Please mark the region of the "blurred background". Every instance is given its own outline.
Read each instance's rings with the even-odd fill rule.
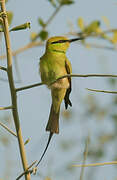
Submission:
[[[117,64],[117,51],[116,47],[117,39],[117,27],[116,22],[117,6],[117,2],[114,0],[109,1],[105,0],[101,1],[91,0],[87,1],[83,0],[76,1],[68,0],[41,0],[37,1],[19,0],[21,1],[8,0],[6,7],[9,12],[9,24],[11,28],[24,23],[30,22],[32,28],[19,31],[10,32],[11,42],[13,54],[13,65],[14,79],[16,88],[36,83],[41,82],[39,72],[39,60],[45,50],[46,38],[53,36],[65,35],[70,38],[76,37],[80,34],[87,33],[88,37],[84,41],[71,44],[67,54],[68,59],[71,61],[73,74],[117,74],[116,70]],[[71,166],[74,164],[82,164],[84,157],[84,150],[88,142],[86,163],[108,162],[117,160],[117,153],[116,155],[117,143],[116,139],[117,137],[117,96],[113,94],[108,94],[92,92],[87,91],[86,88],[92,88],[96,89],[116,91],[117,87],[117,82],[116,78],[89,77],[91,78],[72,78],[72,91],[71,95],[72,107],[66,111],[62,102],[60,118],[60,135],[54,135],[45,156],[40,164],[36,176],[32,175],[32,179],[52,180],[79,179],[96,179],[117,180],[117,166],[89,167],[84,169],[83,175],[81,178],[81,168]],[[40,86],[34,88],[18,92],[18,108],[21,125],[24,141],[31,139],[25,146],[29,163],[30,164],[35,160],[39,160],[42,154],[47,142],[49,134],[45,130],[46,124],[48,120],[51,103],[51,98],[50,91],[44,86]],[[0,180],[14,180],[22,172],[22,168],[18,146],[17,139],[0,126]],[[9,87],[6,72],[0,70],[0,106],[9,106],[11,102]],[[5,111],[0,111],[0,121],[9,127],[15,132],[14,124],[11,111],[7,110]],[[5,53],[5,47],[3,34],[1,31],[0,36],[0,66],[6,66],[6,60],[3,56]],[[34,42],[38,43],[32,49],[27,46]],[[15,50],[21,50],[20,52]]]

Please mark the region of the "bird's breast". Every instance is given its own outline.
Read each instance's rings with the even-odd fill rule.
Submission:
[[[69,87],[69,83],[68,78],[63,78],[59,80],[50,86],[49,88],[54,89],[54,88],[59,89],[68,89]]]

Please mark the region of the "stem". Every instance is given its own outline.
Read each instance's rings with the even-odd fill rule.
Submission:
[[[6,110],[14,108],[11,106],[7,106],[9,107],[0,107],[0,110]]]
[[[62,5],[59,5],[53,13],[49,18],[46,23],[45,26],[46,27],[49,25],[47,24],[51,24],[50,23],[59,11],[61,9]]]
[[[5,125],[4,124],[0,122],[0,125],[10,133],[16,137],[18,136],[10,129]]]
[[[28,89],[42,85],[44,84],[42,83],[38,83],[34,84],[26,86],[20,88],[16,88],[16,92]]]
[[[24,175],[28,172],[29,172],[29,169],[31,169],[33,165],[37,163],[37,160],[33,162],[28,168],[28,169],[21,174],[15,179],[18,180]],[[32,173],[32,170],[31,171]]]
[[[0,1],[1,6],[1,10],[3,13],[2,17],[3,19],[3,26],[5,41],[6,46],[7,60],[7,66],[8,72],[7,70],[8,75],[8,79],[10,88],[12,103],[12,108],[13,106],[12,112],[14,120],[16,130],[17,134],[18,140],[19,145],[20,153],[21,158],[24,171],[27,170],[28,166],[26,156],[24,144],[21,130],[19,119],[17,107],[17,97],[16,93],[15,88],[13,77],[12,66],[12,54],[10,42],[10,39],[8,26],[8,22],[6,14],[5,0],[1,0],[3,1]],[[30,174],[28,173],[29,174],[25,174],[25,180],[30,180]]]
[[[113,91],[105,90],[99,90],[95,89],[85,88],[89,91],[97,92],[108,93],[113,94],[117,94],[117,91]]]
[[[111,165],[117,165],[117,161],[113,161],[111,162],[107,162],[101,163],[87,164],[83,164],[79,165],[81,164],[77,165],[78,164],[75,165],[71,165],[74,167],[94,167],[98,166]]]
[[[88,150],[89,140],[89,136],[88,136],[85,143],[85,147],[84,152],[83,161],[82,165],[85,165],[86,159],[88,154]],[[84,172],[84,166],[82,166],[80,176],[80,180],[83,180]]]
[[[43,30],[48,26],[56,15],[59,11],[61,9],[62,5],[59,5],[55,10],[51,16],[49,18],[46,23],[45,23],[43,28],[41,29]],[[37,39],[39,35],[39,32],[36,37],[35,36],[34,40],[38,40]]]

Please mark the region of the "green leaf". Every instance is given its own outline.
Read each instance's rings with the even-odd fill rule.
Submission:
[[[43,30],[41,31],[40,31],[39,35],[41,39],[42,40],[46,40],[48,36],[48,32],[44,30]]]
[[[13,13],[11,11],[7,11],[8,23],[10,25],[11,25],[13,18]]]
[[[38,22],[44,29],[45,25],[45,24],[43,20],[41,19],[43,18],[38,18]]]
[[[30,22],[26,22],[28,23],[22,24],[11,29],[9,30],[12,31],[16,31],[23,30],[29,28],[30,28]]]
[[[94,21],[86,27],[84,31],[88,34],[91,34],[92,32],[96,32],[100,25],[100,21]]]
[[[24,145],[28,144],[30,140],[30,138],[29,138],[25,141]]]
[[[60,0],[60,4],[63,5],[70,5],[74,3],[74,1],[72,0]]]
[[[78,20],[78,25],[83,32],[85,26],[84,25],[84,21],[82,17],[79,17]]]

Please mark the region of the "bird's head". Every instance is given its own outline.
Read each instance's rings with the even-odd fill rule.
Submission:
[[[61,43],[61,41],[65,40],[69,40],[65,37],[59,36],[55,36],[57,37],[52,37],[48,39],[46,46],[46,49],[50,51],[57,51],[66,52],[69,47],[70,43],[66,41],[67,42]],[[59,43],[54,43],[57,42]],[[59,42],[60,40],[60,44]]]
[[[56,37],[52,37],[48,39],[46,46],[46,50],[50,51],[63,52],[65,53],[69,47],[70,43],[74,41],[81,40],[84,38],[80,37],[82,38],[69,39],[65,37],[61,36],[54,36]]]

